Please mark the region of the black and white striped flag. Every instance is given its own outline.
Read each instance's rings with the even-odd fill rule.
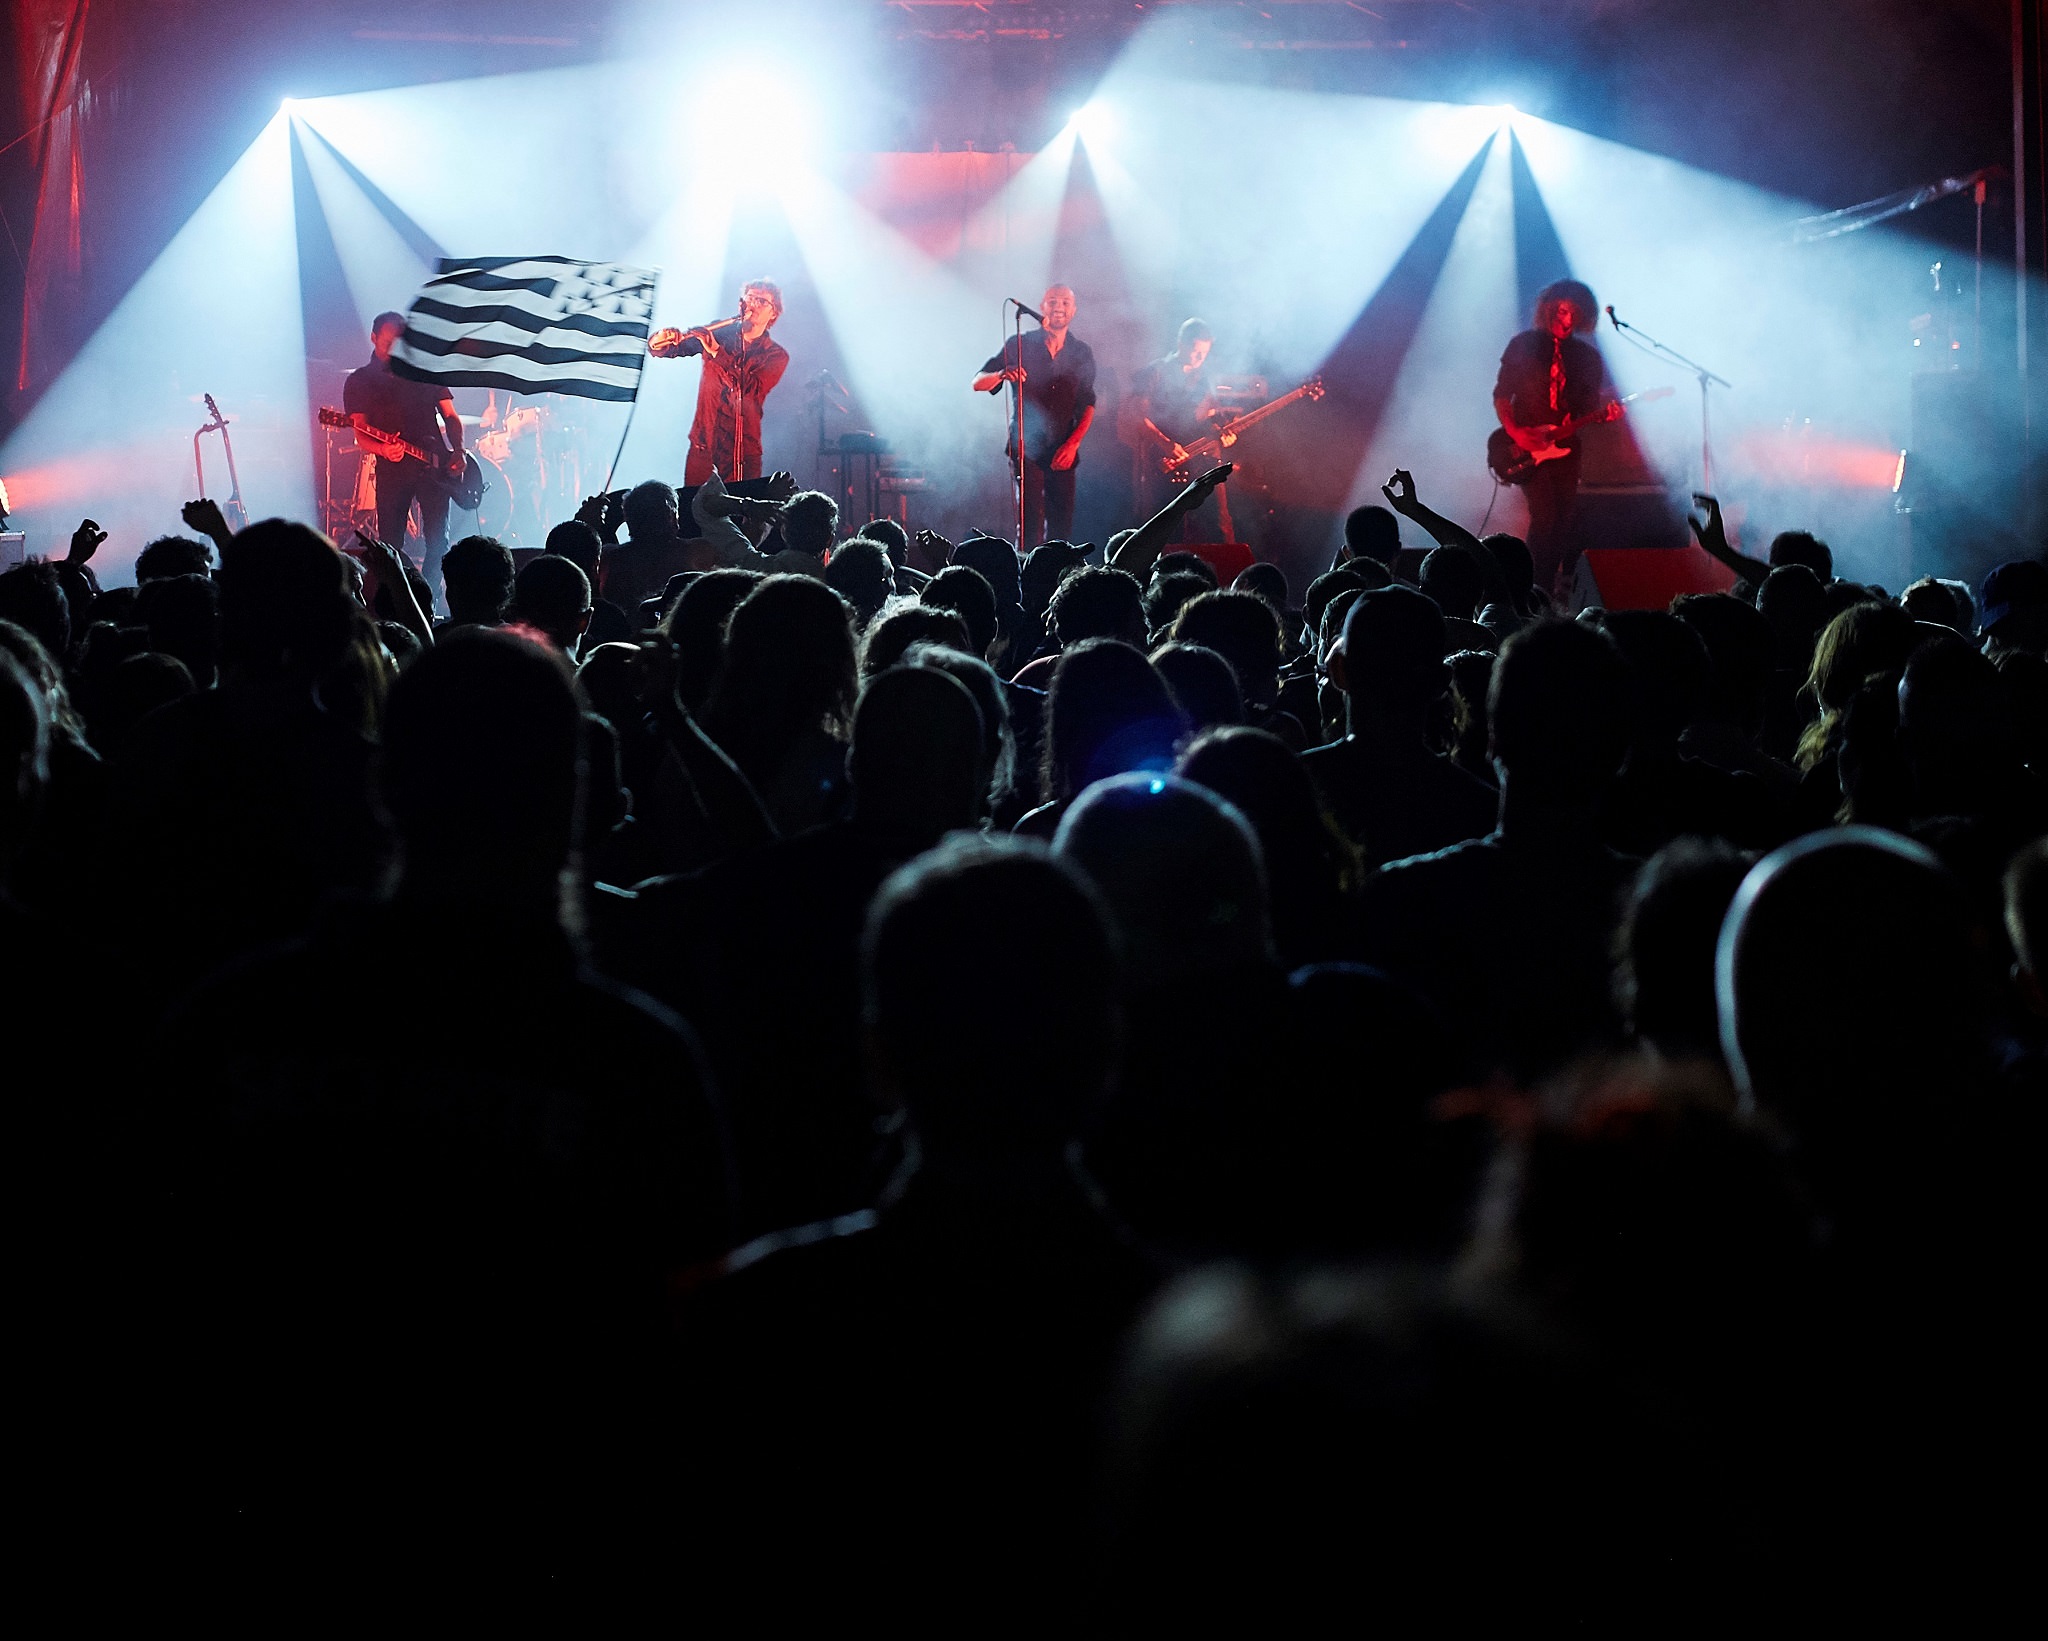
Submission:
[[[634,401],[644,363],[658,273],[653,270],[555,257],[442,258],[436,273],[410,305],[405,332],[392,349],[392,369],[400,376],[442,385],[499,388],[521,393],[553,393],[619,401]]]

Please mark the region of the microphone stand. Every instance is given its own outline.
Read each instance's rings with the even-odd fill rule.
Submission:
[[[1021,560],[1030,550],[1025,540],[1026,508],[1024,433],[1022,409],[1022,383],[1014,380],[1010,384],[1011,411],[1015,445],[1013,458],[1016,487],[1016,530],[1017,550]],[[1012,298],[1005,298],[1005,304],[1011,308],[1018,369],[1022,369],[1022,350],[1021,345],[1023,305]],[[1007,338],[999,352],[999,358],[1007,358],[1009,342]]]
[[[1695,375],[1701,392],[1702,444],[1702,492],[1712,492],[1714,488],[1711,453],[1709,391],[1711,386],[1718,385],[1732,390],[1732,385],[1709,369],[1619,318],[1610,305],[1605,311],[1617,331],[1627,333],[1655,354]]]

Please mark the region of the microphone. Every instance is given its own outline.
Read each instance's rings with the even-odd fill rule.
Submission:
[[[1625,328],[1615,312],[1614,305],[1610,304],[1605,307],[1605,311],[1611,323],[1617,330]]]
[[[1043,324],[1043,314],[1014,298],[1005,299],[1021,313]]]

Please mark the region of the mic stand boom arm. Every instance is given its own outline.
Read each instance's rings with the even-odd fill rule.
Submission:
[[[1605,310],[1616,330],[1627,334],[1658,356],[1692,373],[1698,381],[1701,395],[1702,447],[1702,490],[1711,493],[1714,489],[1711,453],[1709,390],[1714,384],[1732,390],[1732,385],[1717,374],[1634,326],[1619,319],[1611,305]]]

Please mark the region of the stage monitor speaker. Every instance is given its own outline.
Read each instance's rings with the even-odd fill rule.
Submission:
[[[1571,609],[1666,610],[1673,599],[1684,594],[1728,592],[1736,582],[1735,574],[1693,543],[1682,548],[1662,549],[1599,548],[1586,550],[1579,559],[1571,599]]]
[[[20,531],[0,531],[0,572],[25,563],[26,553],[26,534]]]
[[[1168,543],[1164,551],[1191,551],[1216,573],[1220,587],[1225,591],[1231,587],[1236,577],[1257,560],[1249,545],[1231,542]]]

